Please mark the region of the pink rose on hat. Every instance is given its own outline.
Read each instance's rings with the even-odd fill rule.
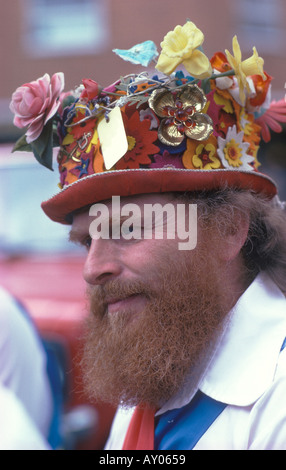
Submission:
[[[60,105],[60,101],[59,99],[64,87],[64,74],[60,72],[53,75],[52,78],[47,74],[37,80],[23,85],[16,89],[12,96],[12,100],[10,104],[10,110],[15,114],[13,124],[20,128],[28,127],[26,134],[26,140],[28,144],[36,140],[41,134],[45,125],[56,113]]]

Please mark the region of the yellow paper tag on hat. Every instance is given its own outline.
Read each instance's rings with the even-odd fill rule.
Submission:
[[[101,146],[101,149],[106,169],[108,170],[114,166],[123,156],[127,152],[128,148],[128,143],[121,112],[120,107],[115,107],[108,115],[108,122],[104,117],[99,123],[97,129],[100,142]]]

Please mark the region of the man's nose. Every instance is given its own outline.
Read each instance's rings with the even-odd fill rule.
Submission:
[[[86,282],[91,285],[99,285],[116,278],[121,273],[122,269],[118,257],[118,251],[115,246],[113,246],[112,240],[106,239],[93,239],[84,265],[83,276]]]

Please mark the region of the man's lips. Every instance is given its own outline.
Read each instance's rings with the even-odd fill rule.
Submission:
[[[138,311],[143,309],[145,305],[147,299],[146,298],[143,294],[133,294],[131,295],[123,298],[119,298],[113,297],[106,299],[107,309],[110,314],[118,312],[122,310],[128,309],[132,309],[133,310],[137,313]]]

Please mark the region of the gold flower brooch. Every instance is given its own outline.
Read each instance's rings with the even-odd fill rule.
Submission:
[[[158,132],[158,138],[164,145],[177,146],[183,141],[185,137],[199,141],[207,139],[213,131],[213,123],[211,118],[202,112],[207,102],[207,100],[202,90],[196,85],[189,84],[177,91],[171,91],[166,88],[154,90],[149,99],[149,105],[156,115],[162,118]]]

